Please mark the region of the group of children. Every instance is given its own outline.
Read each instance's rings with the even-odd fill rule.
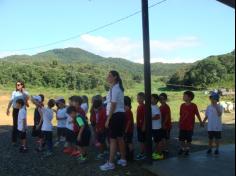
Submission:
[[[42,152],[47,145],[46,156],[51,156],[53,149],[62,143],[64,144],[64,153],[78,158],[79,161],[84,162],[88,159],[88,153],[87,148],[92,142],[98,149],[99,153],[96,158],[97,160],[104,159],[106,152],[109,147],[109,133],[105,125],[107,117],[106,112],[106,101],[102,96],[98,95],[92,98],[92,106],[90,109],[90,119],[87,118],[89,107],[87,96],[71,96],[67,105],[65,99],[61,97],[55,100],[50,99],[45,107],[44,103],[44,95],[32,96],[32,102],[36,105],[34,116],[34,125],[32,135],[38,138],[38,146],[37,151]],[[208,125],[209,147],[208,154],[212,154],[213,142],[215,138],[216,146],[215,154],[219,155],[219,141],[221,137],[222,125],[221,119],[223,111],[223,107],[218,103],[220,99],[219,95],[213,92],[210,96],[211,103],[207,108],[206,113],[206,117],[202,120],[196,104],[192,103],[194,97],[194,93],[190,91],[186,91],[183,95],[183,103],[180,108],[179,133],[180,149],[178,154],[188,156],[191,145],[195,122],[195,117],[197,117],[202,127],[208,119]],[[152,156],[154,160],[163,160],[168,152],[168,143],[170,136],[172,126],[171,117],[171,110],[168,104],[168,96],[164,92],[159,95],[153,93],[151,97],[152,123],[152,138],[156,145]],[[133,141],[135,128],[131,102],[131,98],[127,96],[124,97],[125,111],[126,116],[124,130],[124,138],[126,145],[126,150],[127,160],[131,161],[135,158],[137,160],[144,160],[146,157],[146,149],[145,144],[147,139],[145,97],[145,94],[141,92],[137,94],[137,101],[138,103],[136,121],[137,125],[137,137],[140,144],[140,154],[134,157],[134,150]],[[17,108],[20,109],[18,119],[18,130],[22,145],[20,149],[21,152],[27,152],[26,136],[27,122],[27,113],[23,100],[19,99],[17,102]],[[55,113],[56,114],[57,126],[57,139],[53,145],[53,126],[52,121]],[[55,111],[54,106],[57,106]],[[91,128],[89,124],[90,120]]]

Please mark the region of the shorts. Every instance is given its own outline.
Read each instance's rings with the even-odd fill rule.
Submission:
[[[208,131],[208,136],[210,140],[215,139],[221,139],[222,135],[221,136],[221,131]]]
[[[43,136],[45,141],[52,141],[53,139],[53,135],[52,131],[42,131]]]
[[[67,129],[66,130],[66,141],[70,143],[76,143],[77,136],[75,132],[71,130]]]
[[[133,142],[133,133],[125,133],[124,136],[124,140],[126,144],[132,144]]]
[[[171,129],[163,129],[163,138],[167,140],[170,140],[170,135]]]
[[[99,142],[101,144],[105,144],[106,143],[107,133],[105,132],[101,132],[96,134],[96,138],[97,142]]]
[[[155,143],[160,143],[163,139],[164,138],[163,131],[162,129],[158,129],[156,130],[152,130],[152,136]]]
[[[58,137],[62,136],[65,137],[66,135],[66,128],[57,127],[57,135]]]
[[[137,128],[137,132],[138,142],[143,143],[147,142],[146,141],[146,132],[143,132],[141,128]]]
[[[33,126],[32,133],[32,137],[37,137],[42,139],[43,137],[43,135],[41,129],[42,126],[39,127],[39,129],[36,129],[36,126]]]
[[[116,112],[118,113],[113,114],[110,121],[109,126],[109,135],[111,139],[123,138],[124,134],[125,124],[125,113],[121,112]]]
[[[90,142],[91,134],[90,130],[86,130],[82,133],[81,140],[76,142],[76,144],[80,147],[86,147],[90,145]]]
[[[193,133],[193,131],[181,130],[180,129],[179,136],[179,141],[183,142],[186,141],[189,143],[193,142],[192,141]]]
[[[20,131],[18,131],[19,138],[22,140],[26,139],[26,132]]]

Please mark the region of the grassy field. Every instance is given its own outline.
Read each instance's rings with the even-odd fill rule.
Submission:
[[[28,84],[27,91],[32,95],[44,94],[46,98],[46,101],[51,98],[55,98],[63,96],[66,99],[73,95],[87,95],[91,103],[92,96],[99,94],[105,96],[107,92],[100,92],[95,90],[83,91],[69,90],[57,89],[38,87],[30,87]],[[159,81],[159,79],[154,78],[152,82],[152,92],[159,94],[163,92],[167,93],[169,97],[169,104],[171,108],[172,112],[172,117],[173,121],[177,121],[179,118],[179,108],[182,102],[183,91],[177,91],[169,90],[165,88],[165,84]],[[11,118],[6,116],[6,110],[13,88],[9,87],[0,86],[0,125],[8,125],[12,123]],[[133,101],[132,103],[133,109],[134,114],[136,115],[137,104],[136,99],[136,94],[139,92],[144,90],[144,84],[135,84],[132,89],[125,90],[125,94],[131,97]],[[196,97],[194,101],[198,106],[200,111],[204,111],[209,103],[208,96],[204,94],[204,91],[196,91],[195,93]],[[28,122],[31,126],[33,122],[33,117],[34,105],[30,104],[30,108],[28,110]],[[232,97],[231,98],[223,99],[224,100],[235,101]],[[54,124],[56,124],[55,119],[54,120]],[[201,115],[204,116],[204,114]]]

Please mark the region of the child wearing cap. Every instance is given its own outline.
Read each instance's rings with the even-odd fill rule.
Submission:
[[[32,96],[31,99],[32,103],[35,105],[34,116],[34,124],[32,132],[32,136],[38,138],[37,142],[39,145],[39,146],[43,146],[43,137],[41,129],[41,126],[39,126],[40,122],[42,119],[41,115],[39,111],[39,108],[43,107],[44,97],[44,95],[40,94],[42,95]],[[41,149],[41,147],[39,147],[37,150]]]
[[[57,107],[58,108],[56,113],[57,125],[57,141],[54,145],[56,148],[60,143],[61,142],[65,142],[66,130],[66,120],[67,118],[66,109],[67,111],[65,99],[61,97],[61,98],[56,99],[56,103]]]
[[[219,103],[220,97],[217,93],[212,93],[209,98],[211,103],[207,108],[205,115],[205,118],[203,122],[204,124],[208,119],[208,132],[209,144],[209,148],[207,152],[207,154],[212,154],[213,142],[214,138],[215,139],[216,149],[214,153],[216,155],[220,154],[219,153],[219,148],[221,136],[222,128],[222,117],[224,109]]]

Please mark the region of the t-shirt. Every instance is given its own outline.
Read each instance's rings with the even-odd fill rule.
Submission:
[[[200,116],[198,108],[196,104],[192,103],[188,105],[189,104],[183,103],[180,108],[180,119],[179,126],[181,130],[192,131],[193,131],[195,123],[195,116],[198,115]]]
[[[89,108],[87,103],[83,103],[82,105],[81,103],[81,107],[87,115]]]
[[[145,104],[140,104],[137,109],[137,114],[136,118],[137,124],[137,128],[142,128],[145,122]]]
[[[66,115],[67,108],[61,108],[63,109],[58,109],[57,114],[57,127],[60,128],[65,128],[66,127],[66,123],[67,113]]]
[[[130,125],[127,132],[129,133],[133,133],[134,129],[134,120],[132,111],[129,109],[127,109],[125,113],[125,129],[130,122]]]
[[[162,127],[162,123],[161,118],[158,120],[152,120],[152,129],[155,130],[163,128]],[[152,112],[152,117],[156,117],[154,116],[159,115],[161,116],[160,110],[158,106],[157,105],[153,105],[151,106]]]
[[[73,118],[69,115],[67,114],[66,124],[66,128],[72,131],[74,131],[74,127]]]
[[[43,122],[41,130],[44,131],[53,131],[52,118],[53,120],[53,110],[48,108],[42,108],[43,118]]]
[[[165,105],[161,105],[160,108],[161,115],[162,119],[162,128],[166,129],[170,129],[172,128],[171,119],[171,112],[170,108],[168,104],[163,104]]]
[[[16,105],[16,101],[19,99],[23,99],[26,104],[26,102],[27,98],[29,94],[27,93],[29,92],[24,91],[24,93],[23,93],[19,91],[13,91],[12,94],[11,99],[13,106],[13,108],[17,108]]]
[[[35,108],[34,115],[34,124],[35,126],[39,124],[40,122],[41,117],[39,112],[38,109],[39,108]]]
[[[82,127],[86,127],[85,128],[83,132],[88,132],[89,130],[89,126],[85,118],[81,116],[78,116],[76,119],[76,123],[80,130]]]
[[[107,117],[106,113],[106,109],[103,107],[102,107],[98,110],[94,110],[91,115],[91,123],[95,125],[96,130],[101,132],[105,130],[105,125]]]
[[[19,110],[18,119],[18,124],[17,128],[19,131],[23,131],[23,133],[26,129],[22,129],[24,128],[24,121],[26,121],[26,128],[27,128],[27,112],[25,108],[24,107]]]
[[[117,84],[113,86],[109,91],[107,97],[107,115],[109,115],[110,110],[111,106],[111,102],[116,103],[116,108],[114,112],[114,113],[121,112],[125,112],[124,105],[124,93],[120,88],[119,84]]]
[[[207,108],[206,113],[206,117],[208,117],[208,131],[222,131],[222,116],[219,116],[216,109],[213,105],[209,105]],[[223,113],[224,109],[219,103],[218,105],[217,105],[221,112]]]

